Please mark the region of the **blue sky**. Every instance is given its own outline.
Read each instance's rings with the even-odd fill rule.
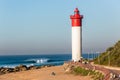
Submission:
[[[120,0],[0,0],[0,53],[1,55],[6,54],[38,54],[59,53],[71,53],[71,25],[69,16],[74,13],[73,12],[76,7],[80,8],[79,9],[81,14],[84,15],[83,22],[82,31],[83,29],[83,52],[104,52],[107,47],[111,46],[120,39],[120,4],[119,6]]]

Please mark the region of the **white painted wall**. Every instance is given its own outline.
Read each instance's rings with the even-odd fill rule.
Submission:
[[[80,27],[77,26],[76,27],[72,27],[72,60],[75,61],[79,61],[81,59],[82,49],[82,27],[78,26]]]

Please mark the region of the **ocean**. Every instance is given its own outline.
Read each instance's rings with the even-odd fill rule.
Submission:
[[[17,66],[21,64],[29,66],[34,66],[32,65],[36,66],[51,65],[61,65],[66,61],[71,61],[71,54],[51,54],[47,55],[10,55],[0,56],[0,67],[8,67],[15,68],[13,67]],[[93,54],[82,54],[83,58],[90,59],[92,59],[98,56],[99,55],[95,53]]]

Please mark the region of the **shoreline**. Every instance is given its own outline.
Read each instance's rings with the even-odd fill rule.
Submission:
[[[27,71],[15,72],[2,75],[0,75],[0,80],[62,80],[60,79],[65,80],[84,80],[82,79],[86,80],[90,80],[91,79],[90,76],[83,76],[77,75],[66,73],[65,74],[64,66],[62,65],[60,66],[56,66],[46,67],[38,69],[28,70]],[[54,72],[54,76],[53,74]]]
[[[0,80],[62,80],[60,79],[69,80],[90,80],[92,79],[90,75],[85,76],[77,75],[70,73],[70,72],[73,67],[74,65],[74,67],[78,67],[78,66],[82,68],[98,71],[103,73],[104,74],[104,78],[105,80],[109,80],[110,76],[111,71],[112,72],[115,73],[117,72],[113,72],[116,70],[109,69],[104,66],[100,65],[96,65],[91,63],[87,63],[75,62],[65,62],[64,65],[55,66],[51,65],[42,66],[36,67],[38,66],[33,66],[27,67],[26,65],[22,65],[16,66],[17,67],[10,69],[12,68],[0,68],[0,74],[2,70],[4,73],[5,71],[5,74],[1,74],[0,76]],[[26,76],[27,75],[29,76]]]
[[[9,73],[13,73],[17,72],[26,71],[37,69],[40,69],[46,67],[50,67],[54,65],[50,65],[36,66],[32,65],[34,66],[21,65],[23,64],[13,67],[15,68],[5,67],[0,67],[0,75],[8,74]]]

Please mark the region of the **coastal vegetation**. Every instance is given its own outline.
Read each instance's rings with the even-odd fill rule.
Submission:
[[[90,77],[94,80],[103,80],[104,76],[103,74],[97,71],[83,68],[81,67],[77,67],[73,69],[72,73],[76,75],[88,76],[92,76]]]
[[[95,59],[94,60],[95,65],[96,64],[105,65],[109,66],[120,67],[120,63],[119,65],[120,61],[120,41],[118,41],[114,46],[110,47],[107,49],[105,49],[107,50],[99,55],[101,56],[99,56]]]

